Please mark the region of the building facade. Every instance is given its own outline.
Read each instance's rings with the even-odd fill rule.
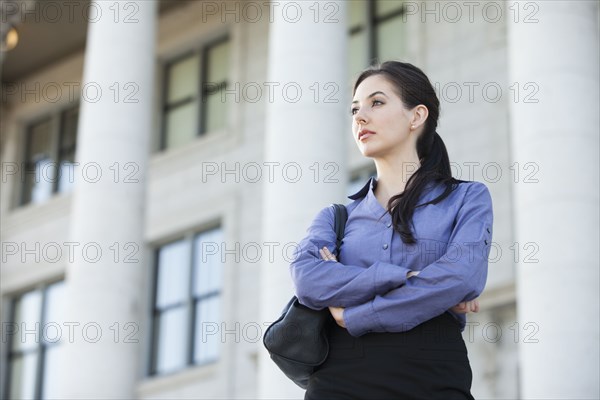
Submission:
[[[1,386],[3,398],[207,398],[302,398],[303,393],[278,371],[263,348],[261,335],[293,293],[288,267],[291,254],[318,210],[329,203],[344,201],[375,172],[373,163],[359,154],[350,131],[350,104],[353,78],[370,63],[392,59],[410,62],[422,68],[436,87],[442,110],[438,131],[447,145],[455,178],[485,182],[494,197],[494,234],[487,284],[478,314],[470,314],[464,334],[473,371],[473,393],[476,398],[599,398],[598,177],[599,120],[598,1],[538,1],[431,2],[352,0],[348,1],[127,1],[2,1],[2,94],[0,132],[2,175],[0,199],[2,258],[0,295],[2,301]]]

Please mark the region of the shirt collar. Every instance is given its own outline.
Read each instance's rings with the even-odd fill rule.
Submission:
[[[365,197],[368,193],[370,189],[374,192],[374,191],[377,186],[378,180],[374,177],[370,177],[369,179],[361,189],[355,193],[346,197],[353,200],[359,199]],[[428,191],[434,187],[436,183],[429,182],[425,187]],[[458,180],[458,182],[466,182],[464,181]]]
[[[368,181],[366,183],[360,190],[353,194],[347,197],[350,199],[355,200],[363,197],[366,196],[370,189],[375,190],[375,189],[377,185],[377,181],[374,177],[370,177]]]

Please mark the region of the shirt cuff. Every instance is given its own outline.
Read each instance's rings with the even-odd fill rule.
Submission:
[[[345,308],[342,315],[346,328],[352,336],[357,337],[367,333],[375,331],[382,332],[384,330],[373,307],[373,300],[360,305]]]

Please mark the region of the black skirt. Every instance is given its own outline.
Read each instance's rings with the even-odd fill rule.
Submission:
[[[338,326],[332,319],[329,328],[330,352],[327,361],[319,367],[311,377],[305,395],[304,400],[345,399],[440,399],[446,400],[459,399],[473,400],[470,390],[472,379],[472,373],[459,323],[453,316],[446,312],[408,331],[402,332],[375,332],[366,334],[356,338],[350,335],[346,329]]]

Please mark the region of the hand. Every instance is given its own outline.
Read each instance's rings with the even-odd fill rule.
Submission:
[[[336,256],[331,253],[327,247],[323,247],[323,248],[319,250],[320,254],[325,261],[333,261],[337,262],[337,260]]]
[[[479,312],[479,304],[478,299],[476,299],[469,301],[460,303],[451,308],[451,310],[457,313]]]
[[[340,307],[330,307],[332,306],[328,307],[337,324],[341,327],[346,328],[343,318],[343,316],[344,308]]]

